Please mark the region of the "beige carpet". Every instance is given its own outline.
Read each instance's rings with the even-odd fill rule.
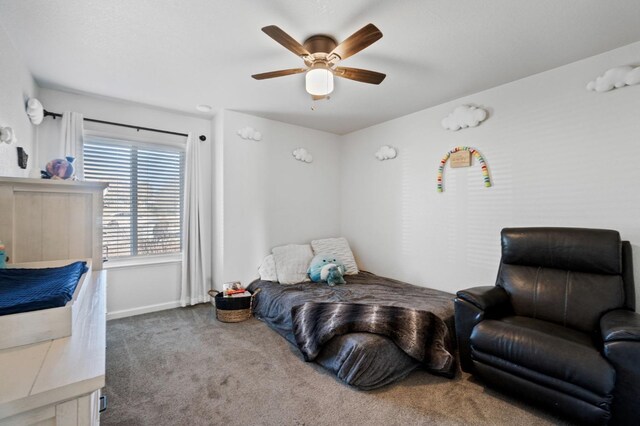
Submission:
[[[535,425],[566,424],[562,420],[488,389],[465,374],[453,380],[433,376],[423,371],[416,371],[400,382],[375,391],[357,391],[343,384],[314,363],[305,363],[295,348],[260,321],[253,319],[241,323],[227,324],[215,320],[212,305],[200,305],[110,321],[107,326],[107,393],[110,408],[101,417],[102,425],[416,425],[427,424],[450,425]]]

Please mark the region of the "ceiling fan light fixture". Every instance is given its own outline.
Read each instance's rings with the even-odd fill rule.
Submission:
[[[333,73],[327,68],[313,68],[306,73],[305,80],[305,88],[308,93],[315,96],[325,96],[333,92],[334,88]]]

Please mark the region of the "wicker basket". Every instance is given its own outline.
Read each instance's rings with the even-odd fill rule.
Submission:
[[[261,289],[257,289],[251,296],[241,297],[224,297],[223,293],[215,290],[210,290],[209,295],[213,298],[216,309],[216,317],[220,322],[232,323],[244,321],[250,318],[252,314],[253,303],[255,296],[259,293]]]

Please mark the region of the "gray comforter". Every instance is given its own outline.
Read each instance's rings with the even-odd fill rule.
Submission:
[[[292,285],[284,285],[268,281],[254,281],[248,288],[252,292],[259,288],[263,291],[257,295],[254,307],[255,315],[297,347],[297,343],[293,331],[292,308],[310,302],[338,302],[397,307],[428,312],[434,322],[446,326],[438,328],[443,331],[441,338],[433,340],[446,352],[453,356],[454,337],[453,294],[427,288],[415,286],[362,271],[358,275],[346,276],[347,284],[333,287],[320,283],[303,283]],[[425,365],[397,346],[390,337],[366,332],[350,332],[346,334],[339,334],[324,343],[314,361],[331,371],[341,380],[348,384],[361,389],[373,389],[388,384],[405,376],[414,369]],[[434,369],[435,372],[449,376],[453,375],[453,362],[443,370]]]

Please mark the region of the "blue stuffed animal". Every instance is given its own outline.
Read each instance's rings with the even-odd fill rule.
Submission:
[[[346,284],[343,276],[345,272],[345,266],[334,255],[324,254],[317,254],[312,260],[309,269],[307,271],[312,281],[317,282],[326,281],[331,286],[338,284]]]

